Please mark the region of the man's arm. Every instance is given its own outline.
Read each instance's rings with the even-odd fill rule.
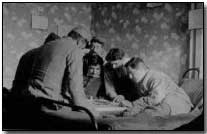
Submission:
[[[165,91],[168,86],[168,83],[161,79],[157,79],[155,80],[151,80],[153,81],[149,82],[147,86],[148,90],[148,95],[144,97],[142,97],[132,103],[135,105],[139,105],[143,107],[150,106],[154,106],[160,104],[163,99],[165,98],[166,94],[166,92]]]
[[[70,52],[72,53],[68,55],[66,64],[67,64],[68,67],[67,68],[69,73],[68,74],[69,86],[68,84],[69,88],[70,91],[68,91],[71,95],[72,98],[75,105],[82,106],[87,108],[92,112],[94,116],[99,116],[99,114],[95,109],[94,105],[87,99],[85,93],[84,94],[83,83],[83,65],[82,56],[81,52],[83,52],[78,48],[77,48]]]
[[[108,74],[111,73],[106,69],[104,69],[104,81],[105,89],[107,97],[110,97],[108,98],[112,100],[117,97],[117,93],[116,93],[112,78],[112,74]]]
[[[74,104],[82,106],[85,99],[86,99],[85,96],[83,88],[83,77],[82,68],[83,66],[81,52],[78,48],[75,48],[75,49],[71,51],[69,55],[67,57],[66,61],[67,75],[68,75],[67,77],[69,82],[68,85],[70,91],[68,91],[71,95],[72,98],[74,102]]]
[[[160,104],[165,97],[166,96],[165,91],[168,86],[168,83],[165,81],[161,79],[155,79],[157,80],[153,80],[149,82],[148,83],[147,87],[148,89],[148,93],[149,95],[142,97],[136,100],[132,103],[133,107],[134,108],[128,109],[129,110],[124,113],[125,116],[134,115],[144,110],[145,108],[150,107],[156,106]]]
[[[71,96],[75,105],[77,105],[89,108],[89,109],[93,109],[94,112],[93,106],[89,101],[86,96],[84,91],[83,84],[83,63],[82,56],[84,55],[80,54],[83,52],[78,48],[75,48],[75,49],[71,51],[69,55],[67,57],[67,63],[66,61],[67,66],[68,76],[67,75],[69,86],[68,84],[69,89],[68,94],[69,92]]]

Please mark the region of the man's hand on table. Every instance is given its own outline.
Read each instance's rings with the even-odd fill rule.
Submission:
[[[119,95],[117,96],[113,99],[113,103],[119,103],[124,100],[125,100],[124,96],[123,95]]]
[[[101,100],[94,100],[92,99],[88,100],[92,107],[91,106],[90,110],[94,115],[95,117],[99,117],[103,115],[103,112],[98,112],[100,111],[95,110],[95,107],[98,107],[96,106],[100,107],[102,105],[107,107],[107,105],[109,106],[113,106],[114,104],[114,108],[118,108],[117,106],[121,107],[132,108],[132,103],[130,101],[126,100],[120,95],[121,96],[117,96],[115,100],[114,99],[112,103],[110,103],[110,101],[99,99]],[[112,115],[108,114],[104,116],[108,116],[106,117],[111,116],[112,116]],[[116,115],[113,115],[113,117],[114,116]]]
[[[125,99],[123,95],[119,95],[117,96],[113,99],[113,103],[117,103],[118,105],[122,107],[126,107],[131,108],[132,107],[132,103],[130,101],[126,100]]]
[[[132,108],[132,103],[130,101],[126,100],[121,100],[123,101],[119,102],[119,106],[124,107]]]
[[[123,112],[123,116],[133,116],[141,112],[141,108],[137,107],[133,107],[129,108]]]

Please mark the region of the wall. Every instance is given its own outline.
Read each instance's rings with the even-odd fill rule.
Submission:
[[[13,3],[3,3],[3,86],[10,88],[13,80],[19,59],[25,52],[42,44],[46,36],[51,32],[57,32],[57,25],[66,25],[73,26],[78,24],[82,24],[91,27],[94,33],[106,39],[106,51],[113,47],[121,47],[131,56],[137,55],[143,58],[150,67],[158,69],[170,75],[175,81],[179,81],[181,75],[187,66],[188,39],[187,22],[188,8],[185,3],[166,3],[160,7],[152,8],[146,8],[144,3],[96,3],[91,5],[91,3]],[[31,14],[37,14],[47,16],[49,20],[49,25],[48,30],[41,30],[31,29]]]
[[[207,7],[205,4],[204,13],[204,27],[205,25],[204,30],[204,34],[205,32],[204,37],[204,47],[203,48],[205,53],[204,54],[204,71],[203,69],[204,75],[204,84],[205,88],[204,86],[205,92],[207,88],[207,83],[206,85],[207,81],[207,69],[206,71],[207,65],[207,52],[206,54],[207,50],[207,44],[206,46],[207,42],[207,33],[206,35],[207,31]]]
[[[129,56],[134,56],[134,55],[142,57],[150,67],[160,70],[166,73],[172,77],[177,83],[187,66],[188,39],[189,35],[187,30],[188,16],[188,7],[186,3],[165,3],[161,6],[153,8],[146,8],[145,3],[116,3],[112,4],[106,3],[97,3],[92,6],[92,28],[97,35],[105,38],[106,42],[106,49],[109,50],[110,48],[117,47],[123,48]]]
[[[67,25],[72,26],[82,24],[90,27],[91,19],[91,9],[89,3],[30,3],[3,3],[3,86],[10,88],[12,84],[12,80],[14,79],[15,72],[20,58],[25,52],[42,44],[46,36],[51,32],[57,32],[57,25]],[[31,19],[32,14],[47,16],[49,21],[49,26],[47,30],[39,30],[31,28]]]

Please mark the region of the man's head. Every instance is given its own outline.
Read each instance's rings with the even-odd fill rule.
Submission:
[[[72,39],[77,41],[77,44],[79,48],[85,48],[88,43],[89,40],[91,40],[91,34],[89,30],[85,27],[81,26],[77,26],[79,27],[76,27],[69,32],[68,35],[68,36],[72,38]]]
[[[91,49],[97,53],[97,54],[101,55],[101,54],[103,51],[104,43],[101,39],[97,37],[93,37],[91,41],[90,42],[90,49]]]
[[[52,32],[52,33],[49,34],[45,40],[44,44],[45,44],[51,41],[58,39],[61,39],[59,38],[61,37],[56,34]]]
[[[89,54],[88,61],[88,67],[87,76],[94,77],[100,77],[101,72],[101,68],[103,64],[103,60],[102,59],[98,54],[93,51],[92,50]]]
[[[124,65],[124,62],[125,54],[123,50],[118,48],[112,48],[112,50],[111,48],[106,56],[106,61],[111,64],[113,68],[117,68],[121,66],[122,65]]]
[[[140,82],[138,81],[142,80],[148,69],[148,67],[147,67],[142,59],[138,57],[134,57],[130,59],[125,66],[126,66],[128,70],[129,78],[136,82]]]

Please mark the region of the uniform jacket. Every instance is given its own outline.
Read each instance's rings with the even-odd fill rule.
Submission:
[[[28,89],[28,84],[32,69],[32,67],[34,60],[35,56],[38,52],[38,49],[36,48],[34,49],[33,49],[27,52],[20,58],[19,63],[17,67],[17,68],[14,80],[13,81],[12,92],[19,95],[23,92]]]
[[[61,38],[63,39],[58,39],[54,41],[51,41],[39,47],[38,54],[35,55],[34,63],[33,63],[28,85],[29,85],[27,95],[37,98],[40,97],[47,98],[59,101],[69,102],[74,103],[78,105],[85,105],[83,104],[85,97],[83,88],[82,65],[82,58],[80,50],[71,38]]]
[[[137,95],[138,93],[140,98],[133,102],[134,105],[139,107],[140,109],[144,109],[148,107],[158,106],[163,103],[165,103],[169,105],[171,112],[170,114],[172,115],[180,113],[186,113],[190,111],[193,106],[191,102],[189,97],[182,88],[178,87],[176,83],[169,77],[165,74],[164,73],[153,70],[148,70],[148,71],[143,78],[138,84],[137,82]]]

